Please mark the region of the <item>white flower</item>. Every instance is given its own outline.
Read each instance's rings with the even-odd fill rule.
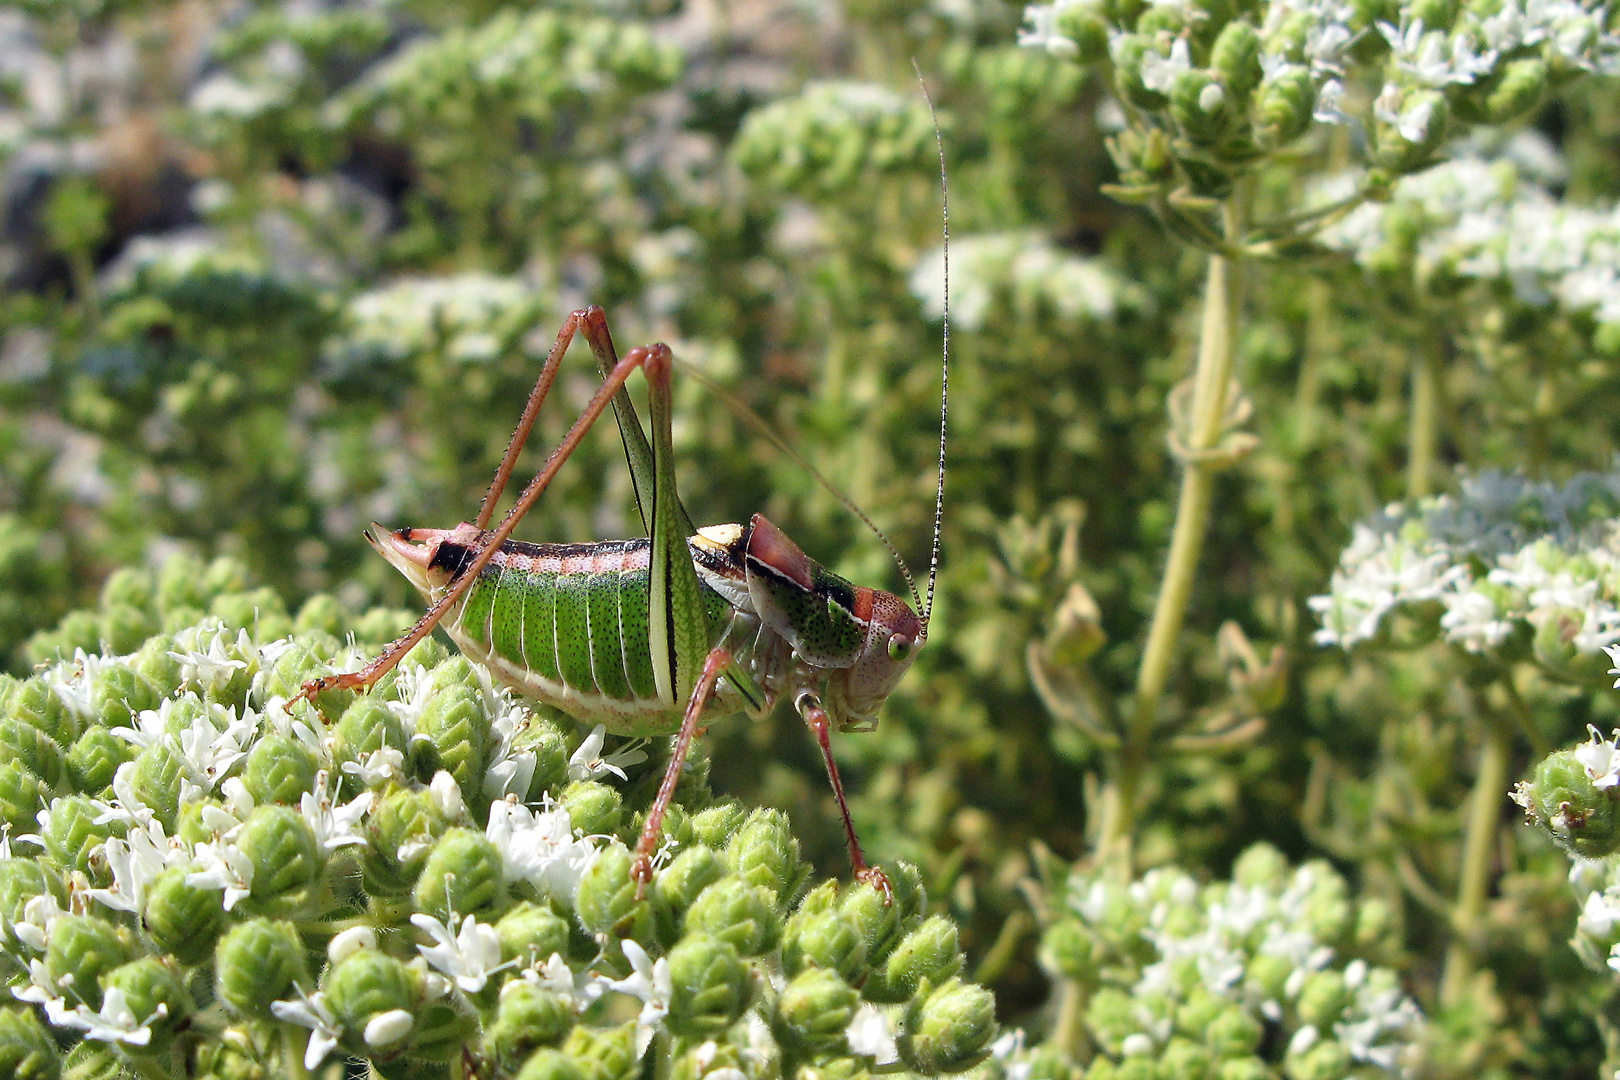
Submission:
[[[845,1033],[849,1048],[853,1054],[872,1058],[877,1066],[888,1065],[899,1061],[895,1028],[888,1014],[870,1003],[863,1003],[856,1011]],[[1021,1080],[1021,1078],[1012,1078],[1009,1073],[1009,1080]]]
[[[559,953],[554,953],[539,967],[527,967],[519,973],[522,981],[556,994],[569,1004],[574,1011],[579,1012],[601,997],[608,988],[609,980],[594,973],[576,974]],[[510,979],[502,987],[502,995],[518,983],[518,979]]]
[[[492,801],[512,795],[522,798],[527,796],[537,762],[536,752],[531,749],[516,749],[516,740],[527,728],[531,714],[528,709],[515,703],[508,692],[503,688],[499,691],[486,689],[486,701],[491,707],[491,730],[498,740],[485,772],[483,794]],[[487,672],[481,666],[475,669],[487,676]]]
[[[566,809],[547,806],[538,814],[512,799],[491,803],[485,836],[501,852],[504,868],[509,878],[521,878],[543,892],[565,898],[572,898],[580,878],[597,856],[599,839],[576,837]]]
[[[1615,732],[1614,741],[1604,740],[1596,728],[1589,725],[1590,740],[1574,749],[1574,755],[1596,787],[1602,791],[1620,785],[1620,738],[1620,731]]]
[[[93,1010],[83,1004],[56,1012],[50,1019],[56,1025],[82,1030],[86,1039],[110,1042],[120,1042],[135,1046],[146,1046],[151,1040],[150,1026],[155,1021],[167,1016],[167,1004],[159,1003],[154,1013],[144,1018],[137,1017],[128,1005],[123,991],[117,987],[109,987],[104,991],[101,1010]]]
[[[378,1050],[384,1050],[396,1044],[409,1035],[414,1026],[414,1017],[409,1011],[402,1009],[395,1009],[377,1014],[368,1021],[363,1033],[363,1039],[368,1047]]]
[[[222,624],[212,634],[205,648],[182,651],[169,651],[168,656],[180,664],[182,685],[197,688],[209,693],[218,692],[227,686],[237,671],[246,670],[249,665],[246,661],[230,656],[226,651],[226,632]],[[198,644],[202,644],[200,633]]]
[[[614,753],[604,756],[601,752],[606,730],[605,724],[597,724],[570,758],[567,768],[568,779],[572,781],[593,780],[611,773],[623,780],[628,779],[624,767],[638,764],[646,760],[647,755],[641,748],[643,741],[637,740],[621,748]]]
[[[1178,77],[1192,68],[1188,43],[1184,38],[1178,38],[1172,43],[1169,57],[1164,57],[1151,50],[1144,53],[1141,60],[1140,73],[1141,82],[1148,89],[1165,94],[1170,93]]]
[[[341,1029],[335,1016],[327,1005],[323,991],[308,996],[299,988],[299,1000],[271,1002],[271,1011],[278,1019],[312,1029],[304,1060],[304,1069],[313,1069],[335,1048],[341,1034]]]
[[[47,890],[39,895],[31,898],[24,903],[20,919],[10,926],[11,933],[22,945],[36,953],[44,953],[52,924],[67,912],[59,906],[53,893]]]
[[[1053,55],[1067,57],[1078,55],[1078,47],[1074,41],[1057,31],[1056,26],[1059,11],[1063,4],[1062,0],[1049,4],[1028,4],[1023,11],[1027,29],[1019,30],[1017,42],[1020,46],[1042,49]]]
[[[251,859],[228,839],[222,839],[197,845],[194,854],[201,869],[186,875],[186,884],[198,888],[223,890],[223,908],[229,912],[238,901],[250,895],[254,869]]]
[[[418,950],[431,966],[453,980],[460,989],[469,994],[482,990],[491,974],[508,965],[501,961],[501,944],[499,936],[492,926],[479,923],[474,916],[468,915],[462,920],[459,932],[453,935],[445,924],[428,915],[418,913],[411,916],[410,922],[435,940],[434,946],[418,945]]]
[[[102,844],[103,852],[114,881],[107,889],[89,889],[86,895],[107,907],[138,914],[144,906],[145,888],[169,865],[189,861],[190,849],[180,840],[167,838],[162,823],[154,818],[143,825],[132,826],[125,838],[111,837]]]
[[[353,953],[365,950],[374,950],[377,946],[377,939],[374,929],[367,925],[359,925],[347,929],[337,934],[328,942],[327,953],[329,962],[334,965]]]
[[[632,965],[632,974],[621,980],[608,980],[607,985],[611,988],[638,998],[644,1003],[637,1019],[637,1055],[644,1053],[662,1020],[668,1013],[673,990],[668,960],[661,956],[655,963],[637,942],[627,939],[622,942],[623,952]]]
[[[360,829],[362,819],[376,797],[372,791],[365,791],[345,805],[334,806],[327,794],[328,773],[324,769],[317,772],[313,790],[300,796],[300,813],[309,824],[318,843],[327,851],[350,845],[363,845],[368,842]]]
[[[364,755],[358,762],[347,761],[342,764],[342,772],[355,776],[368,788],[379,787],[390,781],[404,782],[404,753],[392,747],[384,746]]]

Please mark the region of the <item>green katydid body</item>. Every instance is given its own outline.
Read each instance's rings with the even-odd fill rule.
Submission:
[[[440,623],[462,651],[519,692],[619,734],[642,737],[672,733],[679,729],[686,702],[662,696],[650,641],[651,543],[646,539],[574,544],[503,543]],[[726,647],[732,660],[703,708],[707,717],[742,712],[759,717],[785,693],[810,690],[843,707],[835,713],[845,727],[864,726],[870,719],[853,711],[849,685],[869,636],[881,636],[885,654],[895,633],[913,638],[920,629],[909,608],[893,596],[857,586],[813,563],[762,516],[747,523],[706,527],[686,539],[696,576],[707,650]],[[410,529],[372,534],[372,543],[431,600],[438,599],[469,565],[486,536],[473,525],[451,530]],[[778,568],[785,564],[807,574],[809,588],[784,580]],[[771,626],[778,611],[790,621],[785,634]],[[904,667],[885,655],[883,668]]]

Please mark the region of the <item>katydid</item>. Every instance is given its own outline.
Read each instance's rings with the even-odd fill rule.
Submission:
[[[863,856],[830,746],[830,730],[871,730],[882,705],[924,642],[937,576],[943,473],[936,508],[926,607],[911,588],[922,614],[891,593],[854,585],[815,563],[762,514],[746,523],[694,528],[676,493],[671,430],[671,352],[664,344],[638,348],[618,359],[602,309],[591,307],[570,314],[557,336],[475,522],[450,529],[373,529],[366,537],[432,604],[416,624],[359,672],[325,677],[303,684],[301,698],[332,688],[369,689],[436,626],[442,626],[462,651],[519,692],[620,735],[676,734],[670,762],[639,839],[632,871],[642,889],[651,879],[661,825],[694,736],[707,721],[740,711],[757,718],[787,697],[815,735],[839,809],[856,878],[888,894],[889,880]],[[529,544],[509,537],[609,402],[614,406],[647,539],[574,544]],[[489,528],[493,512],[574,334],[581,332],[597,357],[605,382],[497,527]],[[639,366],[649,382],[651,445],[623,384]]]

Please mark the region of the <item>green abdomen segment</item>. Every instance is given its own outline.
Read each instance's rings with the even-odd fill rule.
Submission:
[[[470,587],[458,614],[444,626],[463,651],[491,667],[497,675],[521,691],[584,719],[614,717],[664,718],[672,711],[670,704],[658,701],[649,642],[649,542],[638,539],[566,545],[507,542]],[[705,585],[701,587],[712,647],[734,614],[729,604]]]

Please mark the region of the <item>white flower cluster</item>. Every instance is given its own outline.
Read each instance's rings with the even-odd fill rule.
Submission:
[[[1340,956],[1334,946],[1350,937],[1356,918],[1343,879],[1324,863],[1314,861],[1290,870],[1278,852],[1262,845],[1242,856],[1232,881],[1202,885],[1177,868],[1161,868],[1125,885],[1105,876],[1071,880],[1068,909],[1106,947],[1109,969],[1124,980],[1095,994],[1087,1018],[1103,1049],[1112,1056],[1161,1058],[1184,1032],[1183,1001],[1216,1001],[1203,1016],[1211,1031],[1251,1031],[1248,1053],[1260,1052],[1260,1022],[1278,1027],[1285,1059],[1336,1054],[1344,1064],[1368,1067],[1388,1075],[1406,1075],[1424,1022],[1419,1008],[1402,990],[1394,972]]]
[[[951,314],[955,326],[975,332],[997,321],[995,311],[1000,304],[1009,318],[1022,319],[1039,314],[1067,323],[1111,320],[1120,310],[1138,307],[1147,301],[1144,290],[1110,270],[1102,261],[1062,251],[1046,236],[1037,233],[1014,231],[961,237],[953,242]],[[919,260],[910,277],[911,290],[934,319],[944,313],[943,249],[937,249]]]
[[[1525,135],[1494,160],[1471,154],[1399,180],[1388,203],[1363,205],[1321,236],[1326,245],[1352,254],[1361,265],[1371,267],[1408,266],[1421,278],[1437,276],[1475,280],[1507,288],[1520,303],[1536,307],[1557,306],[1571,313],[1589,313],[1599,324],[1620,324],[1620,206],[1584,207],[1563,203],[1538,180],[1559,170],[1539,139]]]
[[[1562,486],[1491,472],[1463,481],[1461,493],[1390,507],[1369,521],[1357,524],[1327,593],[1309,601],[1323,622],[1316,642],[1346,648],[1377,637],[1388,615],[1399,610],[1437,624],[1445,639],[1477,653],[1503,646],[1521,627],[1541,631],[1553,623],[1574,653],[1594,654],[1620,637],[1620,472],[1581,474]]]
[[[343,329],[326,344],[328,358],[349,366],[367,362],[399,362],[431,351],[458,363],[482,363],[492,360],[527,330],[536,313],[535,287],[519,279],[477,272],[437,278],[404,278],[353,297],[346,306]]]
[[[1570,944],[1582,961],[1593,970],[1609,973],[1612,978],[1620,979],[1620,860],[1573,859],[1570,871],[1570,883],[1581,903],[1581,909]]]

